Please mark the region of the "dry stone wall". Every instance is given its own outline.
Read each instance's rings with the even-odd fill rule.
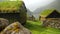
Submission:
[[[51,27],[60,29],[60,18],[50,18],[52,19],[47,19],[44,21],[43,22],[43,26],[47,27]]]

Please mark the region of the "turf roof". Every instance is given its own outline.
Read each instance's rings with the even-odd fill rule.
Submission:
[[[45,17],[46,17],[54,11],[56,9],[46,9],[48,10],[43,10],[45,11],[41,12],[40,16]],[[59,13],[58,10],[57,12]]]
[[[0,10],[16,10],[20,8],[21,5],[22,7],[22,1],[4,1],[0,2]]]

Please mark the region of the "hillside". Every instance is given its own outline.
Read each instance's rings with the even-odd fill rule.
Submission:
[[[27,17],[31,17],[33,15],[33,11],[32,13],[28,8],[27,11]]]
[[[40,13],[46,9],[55,9],[59,11],[60,11],[60,4],[59,6],[60,0],[57,0],[45,6],[37,8],[33,13],[35,16],[35,17],[38,16],[37,18],[38,18]]]

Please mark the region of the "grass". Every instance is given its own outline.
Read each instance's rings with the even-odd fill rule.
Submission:
[[[42,27],[42,23],[38,21],[39,22],[27,21],[27,22],[25,26],[27,28],[33,33],[31,34],[60,34],[60,30],[58,29],[52,28],[46,27],[48,28]]]
[[[52,13],[55,9],[46,9],[47,10],[43,10],[43,13],[42,11],[40,15],[45,17]],[[58,11],[57,10],[57,12],[58,12]]]
[[[22,1],[2,1],[4,2],[0,2],[0,9],[7,9],[12,8],[10,9],[14,8],[18,8],[17,9],[21,6],[22,6]]]

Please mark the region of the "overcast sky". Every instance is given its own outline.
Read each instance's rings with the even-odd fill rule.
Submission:
[[[26,7],[32,11],[32,12],[36,9],[47,5],[50,4],[50,3],[56,1],[54,0],[23,0],[25,3]]]

